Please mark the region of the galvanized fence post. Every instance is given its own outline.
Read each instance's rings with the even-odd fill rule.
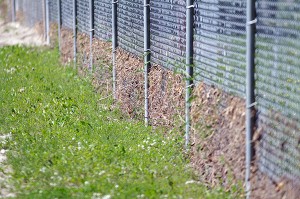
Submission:
[[[118,0],[112,0],[112,55],[113,73],[113,99],[116,100],[116,57],[117,39],[117,6]]]
[[[50,5],[49,7],[50,1],[48,0],[46,0],[46,29],[47,33],[46,31],[47,37],[46,35],[47,41],[48,46],[50,43],[50,17],[49,13],[50,9],[49,11]]]
[[[73,0],[73,31],[74,47],[73,45],[74,49],[74,67],[77,68],[77,4],[76,6],[77,1],[75,0]]]
[[[46,12],[47,8],[46,3],[47,5],[47,0],[44,0],[43,3],[43,13],[44,21],[43,19],[44,31],[44,41],[47,41],[47,16]]]
[[[93,68],[93,42],[94,26],[94,0],[90,0],[89,4],[90,14],[90,31],[89,29],[90,33],[90,65],[89,68],[90,66],[90,71],[92,74]]]
[[[61,0],[57,0],[58,16],[57,18],[58,22],[57,20],[58,26],[58,42],[59,52],[61,55]]]
[[[186,86],[185,107],[185,120],[186,124],[185,135],[185,148],[188,149],[189,142],[190,136],[190,114],[191,102],[190,102],[193,83],[193,23],[194,17],[193,19],[194,7],[194,0],[186,0],[186,78]]]
[[[246,167],[245,179],[246,189],[246,195],[248,199],[250,198],[251,186],[250,181],[251,167],[252,151],[252,147],[251,143],[253,134],[254,120],[255,115],[253,114],[255,103],[255,95],[254,91],[255,87],[254,71],[255,65],[254,61],[255,57],[255,26],[256,22],[255,15],[255,0],[247,0],[247,22],[246,26],[247,36],[247,42],[246,47],[247,45],[246,59],[247,63],[246,68],[246,163],[245,161]]]
[[[148,93],[149,83],[148,76],[150,65],[150,57],[151,53],[150,48],[150,0],[144,0],[144,82],[145,102],[144,106],[145,110],[145,125],[148,126],[149,122],[149,109],[148,111],[149,105],[149,100]]]
[[[16,5],[15,0],[11,0],[11,4],[12,18],[12,22],[15,22],[16,20]]]

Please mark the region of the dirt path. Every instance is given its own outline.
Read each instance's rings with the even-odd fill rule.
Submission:
[[[22,26],[18,23],[6,23],[2,20],[0,18],[0,48],[1,46],[10,45],[17,45],[15,44],[34,46],[40,45],[44,45],[45,43],[42,36],[38,35],[36,30],[33,28],[29,28]]]

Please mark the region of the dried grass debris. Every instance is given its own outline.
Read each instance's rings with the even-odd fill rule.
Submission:
[[[64,64],[71,63],[73,61],[74,57],[73,47],[74,45],[73,37],[73,33],[70,29],[64,28],[62,28],[61,31],[61,60]]]
[[[245,114],[244,110],[245,104],[244,100],[230,95],[212,86],[209,86],[201,82],[194,90],[193,96],[194,98],[191,109],[192,125],[192,140],[191,159],[193,167],[199,172],[200,180],[206,184],[213,187],[218,186],[223,186],[229,190],[234,186],[242,183],[244,179],[245,163]]]
[[[50,30],[49,34],[50,38],[50,46],[52,47],[56,47],[58,44],[58,27],[57,23],[53,23],[53,21],[50,25]]]
[[[150,122],[152,126],[165,126],[178,129],[182,128],[184,123],[183,119],[185,107],[185,85],[183,76],[180,74],[176,74],[172,71],[163,68],[157,65],[151,67],[149,74],[149,115],[151,119]]]
[[[131,118],[142,119],[144,115],[144,75],[143,71],[144,65],[143,61],[136,56],[125,51],[119,48],[118,48],[116,52],[116,97],[119,103],[119,105],[122,111],[130,116]]]

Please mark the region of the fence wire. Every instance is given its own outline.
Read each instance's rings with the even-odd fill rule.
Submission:
[[[257,0],[257,17],[258,21],[257,25],[256,48],[256,91],[259,110],[258,116],[259,120],[259,125],[262,129],[262,139],[260,143],[259,152],[260,157],[259,162],[260,169],[277,181],[284,177],[294,180],[300,180],[300,88],[300,14],[300,6],[299,1],[295,0],[284,1],[282,0]]]
[[[73,0],[62,0],[61,3],[62,26],[67,28],[72,29],[73,25]]]
[[[77,26],[79,31],[84,33],[89,34],[90,26],[90,13],[89,4],[89,0],[79,0],[81,1],[77,1]]]
[[[16,3],[16,9],[18,17],[20,17],[22,22],[27,26],[29,27],[33,27],[38,23],[42,23],[44,18],[43,8],[44,4],[43,1],[39,0],[33,0],[29,1],[25,0],[16,0],[15,5]]]
[[[58,1],[56,0],[49,0],[49,16],[50,22],[57,22],[58,18]]]
[[[94,22],[95,36],[100,39],[105,40],[110,40],[112,36],[112,13],[111,15],[112,10],[112,6],[111,5],[112,1],[110,0],[94,0]]]
[[[150,15],[150,21],[151,51],[151,61],[158,64],[170,69],[174,69],[174,67],[181,67],[185,60],[185,41],[186,33],[185,29],[186,19],[186,10],[185,1],[177,0],[150,0],[150,7],[151,8]]]
[[[119,1],[117,13],[118,13],[117,20],[118,20],[117,24],[118,28],[118,43],[120,47],[138,56],[142,56],[143,54],[143,44],[144,46],[143,37],[143,0],[121,0],[123,1]]]
[[[195,40],[194,44],[195,74],[195,80],[199,81],[203,81],[209,84],[213,84],[218,86],[229,92],[232,92],[244,97],[245,89],[246,49],[246,31],[245,27],[246,21],[246,0],[196,0],[195,7]]]

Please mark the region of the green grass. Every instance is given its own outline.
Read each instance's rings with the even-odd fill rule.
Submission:
[[[0,49],[0,134],[7,134],[11,132],[12,138],[0,146],[8,149],[8,164],[12,165],[14,171],[10,182],[14,187],[17,198],[99,198],[111,196],[113,198],[230,198],[229,194],[220,189],[210,190],[197,183],[185,183],[197,178],[189,168],[182,152],[182,139],[176,133],[166,136],[137,122],[125,120],[118,110],[111,110],[111,102],[100,101],[101,96],[95,92],[89,78],[79,78],[71,67],[64,67],[59,64],[58,53],[54,50],[28,48],[13,46]]]

